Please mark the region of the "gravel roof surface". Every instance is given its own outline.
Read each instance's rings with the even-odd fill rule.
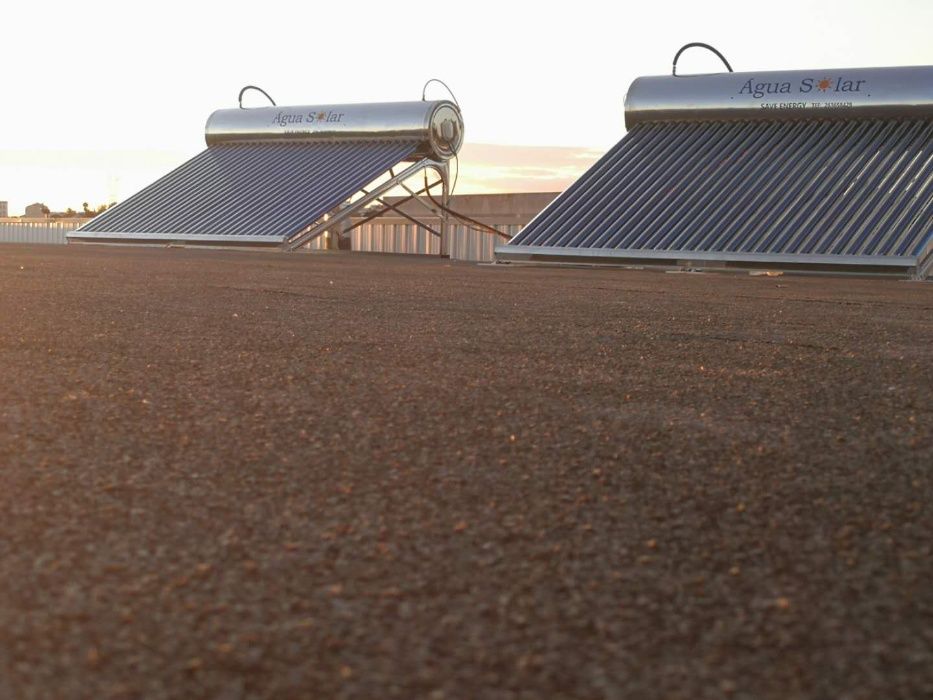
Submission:
[[[0,698],[796,698],[918,698],[933,696],[933,285],[894,280],[730,275],[468,265],[424,258],[146,248],[4,246],[0,250]]]

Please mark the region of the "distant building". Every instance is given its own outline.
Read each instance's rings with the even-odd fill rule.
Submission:
[[[8,201],[0,201],[0,218],[4,218],[9,216],[8,209]]]
[[[40,218],[49,215],[49,210],[47,206],[41,203],[34,203],[29,205],[25,209],[25,217],[29,217]]]

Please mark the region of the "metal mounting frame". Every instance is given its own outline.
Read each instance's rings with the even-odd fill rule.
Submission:
[[[361,188],[347,199],[348,204],[337,213],[332,215],[326,214],[301,231],[287,239],[282,245],[283,250],[295,250],[305,245],[347,219],[357,214],[365,207],[374,202],[380,203],[387,209],[398,210],[396,206],[387,203],[382,199],[385,194],[394,188],[400,186],[411,192],[404,184],[407,180],[427,170],[432,170],[439,178],[442,189],[442,203],[446,208],[449,203],[449,163],[423,157],[396,174],[394,166],[388,170],[390,177],[372,189]],[[445,211],[440,213],[440,232],[411,216],[400,212],[406,218],[423,227],[435,235],[439,235],[441,242],[441,256],[449,256],[449,217]],[[358,194],[363,194],[357,200],[352,199]],[[428,189],[439,183],[433,183]]]

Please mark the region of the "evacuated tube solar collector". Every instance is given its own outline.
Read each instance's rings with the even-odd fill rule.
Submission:
[[[449,160],[457,154],[463,142],[464,126],[458,105],[444,99],[386,103],[289,106],[215,110],[205,126],[206,150],[148,187],[68,235],[70,240],[88,242],[129,242],[182,241],[190,243],[234,245],[276,245],[291,249],[301,246],[356,213],[415,175],[430,169],[437,177],[446,202]],[[440,233],[444,250],[446,227],[442,222]]]
[[[845,69],[641,77],[633,82],[625,99],[626,136],[507,245],[496,248],[497,260],[582,259],[593,262],[702,266],[739,266],[855,272],[896,272],[929,277],[933,266],[933,66],[910,67]]]

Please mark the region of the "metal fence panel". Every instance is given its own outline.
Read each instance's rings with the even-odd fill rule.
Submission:
[[[354,229],[351,233],[352,247],[353,251],[439,255],[440,251],[440,242],[438,238],[422,227],[411,224],[368,223]],[[494,258],[495,245],[507,242],[505,239],[483,231],[457,224],[450,224],[450,259],[490,263]],[[496,225],[496,229],[511,236],[515,235],[523,228],[518,225]]]
[[[438,255],[440,251],[440,243],[438,238],[422,227],[408,224],[368,223],[351,230],[351,242],[353,251],[416,254],[429,254]]]
[[[0,222],[0,243],[62,244],[66,243],[66,233],[73,230],[79,226],[81,222],[60,222],[52,220],[45,222],[26,221],[14,222]]]
[[[450,258],[459,260],[483,262],[490,262],[494,260],[494,250],[496,245],[506,243],[507,239],[473,228],[461,225],[451,225]],[[494,225],[495,229],[514,237],[521,229],[521,225]]]

